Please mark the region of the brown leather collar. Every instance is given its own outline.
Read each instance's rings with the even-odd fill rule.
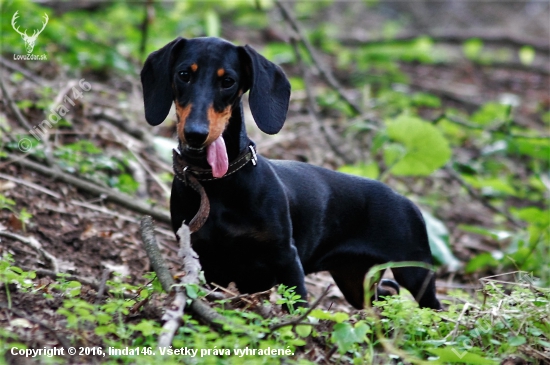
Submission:
[[[189,224],[189,228],[191,233],[198,231],[204,224],[208,217],[210,210],[209,200],[203,187],[199,181],[219,180],[234,173],[251,161],[254,166],[257,164],[257,157],[254,143],[251,143],[248,148],[244,151],[229,165],[227,173],[223,177],[219,178],[213,177],[211,169],[207,169],[189,166],[184,160],[179,151],[179,148],[173,150],[173,169],[176,177],[186,185],[189,186],[200,195],[200,206],[198,211]]]
[[[212,169],[208,169],[192,166],[186,163],[180,153],[179,147],[173,150],[173,167],[175,175],[182,181],[185,183],[186,177],[190,174],[200,181],[206,181],[222,179],[234,173],[243,167],[251,160],[254,167],[257,163],[257,158],[255,144],[251,142],[251,143],[234,161],[229,164],[227,173],[223,176],[219,178],[212,177]]]

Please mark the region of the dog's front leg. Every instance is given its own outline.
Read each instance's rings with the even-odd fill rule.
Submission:
[[[288,287],[295,287],[295,293],[301,296],[302,301],[295,304],[296,307],[308,307],[307,298],[307,292],[305,286],[304,277],[305,277],[303,268],[296,248],[294,244],[294,240],[292,237],[289,247],[285,248],[285,255],[279,260],[277,260],[276,266],[277,278],[277,282]]]

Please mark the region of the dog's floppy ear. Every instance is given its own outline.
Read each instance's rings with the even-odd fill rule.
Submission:
[[[186,40],[180,37],[176,39],[160,49],[151,53],[146,60],[143,68],[141,72],[141,80],[142,84],[146,119],[149,124],[155,126],[163,122],[168,114],[174,98],[173,93],[170,74],[172,66],[174,53],[184,45]]]
[[[250,77],[249,83],[250,87],[249,102],[251,111],[255,121],[258,126],[264,133],[271,134],[275,134],[279,132],[285,121],[289,103],[291,86],[289,82],[281,68],[268,60],[259,54],[249,46],[241,47],[245,54],[245,59],[247,64],[245,68],[248,72]]]

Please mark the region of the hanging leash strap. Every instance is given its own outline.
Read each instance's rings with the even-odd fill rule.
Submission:
[[[223,177],[219,178],[213,177],[211,169],[192,167],[185,162],[178,149],[173,149],[173,168],[176,178],[186,185],[190,187],[200,195],[200,205],[198,211],[189,224],[189,228],[191,233],[198,231],[204,224],[209,216],[210,208],[210,203],[204,188],[199,181],[209,181],[222,179],[236,172],[246,165],[250,160],[255,167],[257,164],[257,158],[255,146],[252,142],[247,149],[242,153],[229,165],[227,173]]]

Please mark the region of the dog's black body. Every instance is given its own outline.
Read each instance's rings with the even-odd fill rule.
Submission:
[[[364,303],[363,279],[366,273],[373,265],[396,261],[418,261],[431,264],[432,260],[425,226],[421,213],[415,205],[380,182],[344,174],[300,162],[272,160],[257,156],[257,164],[249,163],[230,175],[201,182],[210,201],[210,213],[203,227],[192,235],[192,244],[199,256],[207,280],[224,286],[233,281],[241,292],[254,292],[266,290],[278,283],[296,287],[296,292],[305,298],[304,274],[328,270],[350,304],[361,309]],[[222,134],[229,162],[238,158],[252,144],[246,133],[241,106],[241,94],[250,89],[249,102],[254,119],[261,130],[270,134],[277,133],[282,127],[286,117],[290,93],[290,86],[282,70],[247,46],[239,47],[218,38],[178,39],[148,56],[141,75],[144,92],[146,119],[151,125],[158,125],[166,118],[172,102],[176,102],[181,155],[188,165],[209,169],[205,149],[220,150],[210,146]],[[436,300],[434,279],[429,270],[417,267],[392,268],[396,281],[413,293],[421,306],[439,309],[441,304]],[[184,221],[188,223],[200,207],[199,195],[177,177],[173,183],[171,202],[172,226],[176,232]]]

